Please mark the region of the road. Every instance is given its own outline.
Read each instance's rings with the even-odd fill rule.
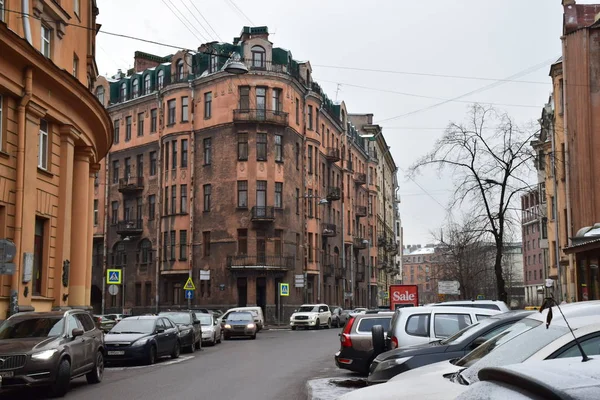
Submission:
[[[132,400],[160,400],[173,398],[190,399],[221,399],[236,400],[273,399],[306,400],[306,381],[317,377],[337,375],[337,370],[332,356],[339,348],[338,329],[315,331],[261,331],[256,340],[236,339],[225,341],[213,347],[203,347],[203,351],[192,354],[182,354],[178,360],[165,359],[153,366],[106,368],[103,382],[97,385],[88,385],[83,377],[72,381],[71,390],[64,399],[103,400],[113,398]],[[22,393],[15,399],[44,399],[42,392]]]

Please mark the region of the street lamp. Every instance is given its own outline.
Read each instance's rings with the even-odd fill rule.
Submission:
[[[363,239],[362,243],[368,245],[368,251],[367,255],[368,263],[368,281],[367,279],[368,287],[368,308],[372,308],[371,284],[371,268],[372,268],[371,264],[371,260],[370,251],[371,245],[370,240],[364,239]]]
[[[239,53],[234,52],[226,63],[224,67],[224,71],[236,75],[248,74],[248,69],[246,65],[242,62]]]

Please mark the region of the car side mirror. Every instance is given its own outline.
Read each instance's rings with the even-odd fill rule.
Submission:
[[[193,320],[193,325],[199,325],[200,323],[200,321],[199,320],[195,320],[194,322]]]
[[[74,328],[71,333],[72,337],[75,338],[79,336],[82,336],[84,333],[83,329],[78,328]]]
[[[470,347],[472,348],[470,349],[474,349],[478,347],[487,341],[484,337],[477,337],[472,343]]]
[[[296,309],[294,309],[294,312],[298,312],[298,310]]]
[[[157,334],[164,333],[165,331],[165,329],[161,328],[157,328],[156,331]]]
[[[214,325],[217,325],[218,323],[219,322],[215,320],[214,323]]]

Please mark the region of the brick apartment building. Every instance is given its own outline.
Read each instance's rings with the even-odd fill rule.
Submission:
[[[318,301],[349,306],[367,305],[367,284],[378,285],[378,270],[388,283],[396,271],[386,263],[378,269],[380,259],[390,260],[396,252],[394,231],[395,219],[396,167],[379,126],[372,124],[372,114],[349,115],[345,104],[332,102],[312,78],[310,62],[297,62],[288,50],[272,46],[266,27],[246,27],[232,43],[204,43],[195,54],[185,51],[162,57],[136,51],[134,69],[109,79],[99,77],[95,93],[110,113],[115,128],[115,142],[97,178],[94,204],[93,303],[96,309],[114,313],[123,307],[134,314],[187,306],[183,287],[189,275],[197,286],[190,306],[225,308],[238,305],[261,305],[269,321],[274,321],[279,300],[278,283],[290,283],[290,296],[281,301],[287,317],[299,303]],[[122,269],[125,284],[116,296],[109,295],[104,284],[106,268]],[[232,53],[239,53],[250,72],[243,75],[232,75],[222,70]],[[305,287],[296,287],[296,279],[305,276]],[[373,267],[371,277],[367,277],[369,265]]]

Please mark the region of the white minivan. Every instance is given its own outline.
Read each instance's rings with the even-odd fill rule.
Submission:
[[[446,338],[466,327],[480,320],[499,313],[500,311],[487,309],[467,307],[441,307],[422,306],[418,307],[413,307],[401,308],[396,311],[392,320],[388,334],[388,348],[393,349],[413,345],[425,343]]]
[[[219,318],[221,323],[226,320],[228,315],[233,312],[248,312],[252,313],[255,322],[257,326],[257,331],[263,330],[264,324],[264,316],[261,307],[255,306],[257,307],[239,307],[228,309],[226,313]]]

